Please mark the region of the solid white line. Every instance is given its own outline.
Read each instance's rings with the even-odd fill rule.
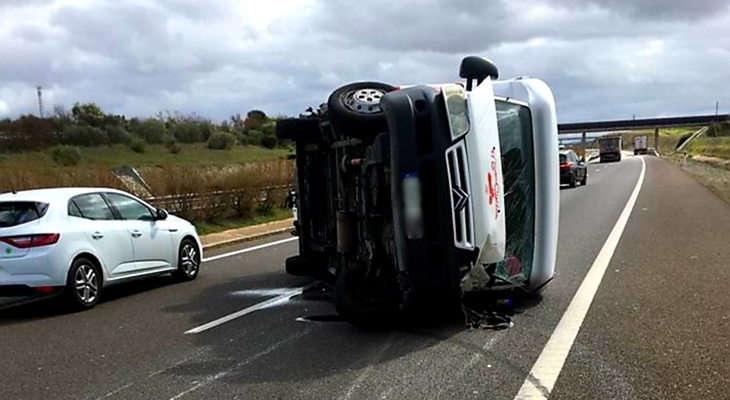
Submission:
[[[220,259],[234,256],[250,252],[255,251],[274,246],[298,240],[298,237],[294,237],[272,242],[263,244],[239,250],[227,253],[221,254],[203,259],[202,262],[207,262],[214,261]]]
[[[551,392],[564,365],[566,359],[583,322],[628,221],[641,189],[645,174],[646,164],[641,157],[642,168],[637,183],[631,195],[611,232],[567,309],[523,384],[515,399],[547,399]]]
[[[225,323],[260,310],[275,306],[289,300],[290,298],[300,294],[305,290],[317,283],[314,282],[302,287],[292,289],[286,293],[265,301],[231,314],[184,332],[184,334],[197,334],[209,330]]]

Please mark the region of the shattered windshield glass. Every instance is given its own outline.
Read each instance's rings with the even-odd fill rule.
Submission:
[[[514,282],[521,282],[529,278],[533,262],[534,240],[534,216],[535,212],[533,135],[530,111],[526,106],[505,101],[497,100],[496,105],[497,116],[501,147],[502,164],[505,186],[506,222],[507,245],[506,252],[506,259],[498,264],[495,272],[498,277]]]

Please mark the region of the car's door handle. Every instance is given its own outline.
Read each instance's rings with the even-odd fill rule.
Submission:
[[[176,228],[171,228],[170,227],[169,232],[176,232],[179,230]]]
[[[133,231],[132,234],[132,236],[136,238],[142,236],[142,233],[138,231]]]
[[[92,238],[97,240],[102,238],[105,236],[99,232],[95,232],[91,235],[92,237]]]

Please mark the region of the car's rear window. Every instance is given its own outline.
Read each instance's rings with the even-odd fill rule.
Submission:
[[[0,228],[4,228],[16,226],[37,220],[41,218],[46,214],[48,207],[48,203],[27,201],[15,201],[9,202],[0,202]]]
[[[567,161],[567,156],[565,154],[561,154],[560,153],[559,158],[560,163],[563,163]]]

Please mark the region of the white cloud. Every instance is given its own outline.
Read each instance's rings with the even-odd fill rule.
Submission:
[[[272,113],[292,114],[323,101],[338,86],[354,80],[378,80],[400,85],[457,80],[459,60],[465,55],[480,54],[495,60],[503,77],[527,75],[545,79],[555,91],[561,121],[569,121],[714,112],[714,101],[730,107],[730,31],[727,2],[704,0],[689,3],[652,0],[630,1],[525,0],[521,2],[466,0],[336,2],[319,0],[216,1],[178,0],[101,0],[0,1],[0,96],[0,116],[36,112],[35,85],[42,84],[47,105],[94,101],[109,111],[145,116],[164,110],[190,112],[216,119],[257,107]]]

